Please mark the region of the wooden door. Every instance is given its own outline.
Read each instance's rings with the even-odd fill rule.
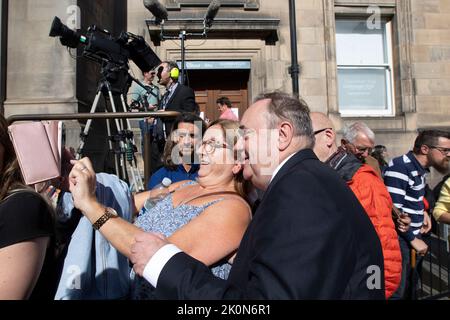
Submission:
[[[223,96],[228,97],[232,103],[232,107],[238,109],[239,119],[248,107],[248,90],[249,70],[193,70],[188,71],[189,85],[195,91],[196,101],[199,105],[201,112],[204,112],[206,118],[212,121],[218,119],[220,115],[216,102],[217,99]]]

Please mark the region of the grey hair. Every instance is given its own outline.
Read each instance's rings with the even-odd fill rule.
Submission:
[[[165,64],[167,64],[167,67],[169,71],[175,68],[178,68],[178,65],[176,61],[169,60],[165,60],[160,63],[160,65],[164,63]]]
[[[347,125],[343,128],[343,139],[344,139],[351,143],[354,143],[359,133],[363,133],[364,134],[373,142],[375,141],[375,135],[373,131],[368,127],[366,123],[358,121],[351,124]]]
[[[310,111],[308,105],[303,99],[295,97],[283,92],[276,91],[274,92],[260,94],[256,97],[255,102],[261,100],[268,99],[271,101],[268,107],[268,114],[267,118],[268,128],[272,129],[276,128],[280,121],[288,121],[293,125],[294,131],[294,135],[304,137],[307,143],[307,148],[313,148],[315,140],[310,115]]]

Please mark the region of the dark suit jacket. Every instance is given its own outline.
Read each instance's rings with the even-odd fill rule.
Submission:
[[[165,111],[190,112],[194,112],[196,107],[195,102],[195,95],[193,89],[187,86],[183,85],[179,83],[176,88],[174,92],[165,106]],[[169,121],[165,120],[167,134],[169,134],[172,128],[173,120]]]
[[[382,251],[379,239],[367,215],[352,192],[332,169],[319,161],[311,150],[307,149],[298,152],[283,166],[269,186],[243,238],[227,281],[215,278],[205,265],[182,252],[172,257],[164,267],[158,280],[156,292],[158,298],[167,299],[318,299],[384,299],[384,271]],[[379,284],[378,289],[369,289],[366,282]],[[378,281],[371,281],[370,276],[378,276]],[[379,266],[378,272],[374,273],[372,266]]]

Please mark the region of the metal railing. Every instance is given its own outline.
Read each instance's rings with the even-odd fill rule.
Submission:
[[[429,249],[421,264],[417,266],[417,273],[419,277],[419,281],[413,287],[413,297],[423,300],[432,300],[446,298],[450,297],[450,259],[448,229],[448,225],[437,223],[434,233],[422,238],[427,244]]]
[[[6,119],[9,125],[15,122],[24,121],[58,120],[77,120],[100,119],[126,119],[149,118],[159,118],[168,119],[177,117],[180,112],[170,111],[159,111],[157,112],[126,112],[104,113],[72,113],[50,114],[19,114],[11,116]],[[151,173],[151,140],[150,133],[146,131],[144,135],[144,151],[142,149],[144,165],[144,174],[145,184],[146,186]]]

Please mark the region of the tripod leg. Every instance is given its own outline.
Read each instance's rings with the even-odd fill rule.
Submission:
[[[136,158],[133,151],[133,153],[131,159],[128,157],[133,177],[133,180],[137,191],[144,191],[145,189],[143,183],[142,177],[139,171],[137,164]],[[131,147],[128,144],[130,142],[131,142],[133,149],[136,145],[135,140],[133,135],[132,134],[131,138],[127,138],[127,148]],[[126,112],[126,105],[125,100],[123,94],[120,95],[123,111]],[[126,118],[126,126],[127,124],[126,130],[130,132],[131,132],[131,126],[130,122],[128,118]],[[136,176],[133,171],[134,169],[136,172]]]
[[[134,186],[136,192],[140,192],[143,190],[140,190],[139,186],[137,184],[137,179],[134,172],[134,168],[132,166],[130,170],[131,171],[132,179],[132,183],[130,183],[131,189],[132,191],[132,186]]]
[[[135,164],[136,176],[137,174],[138,188],[142,191],[146,190],[145,189],[143,182],[143,180],[138,167],[137,164],[137,162],[135,158],[134,157]]]
[[[115,172],[118,177],[120,176],[119,171],[119,165],[118,160],[115,153],[111,139],[111,131],[110,120],[108,119],[106,119],[107,128],[108,140],[109,145],[109,149],[112,154],[114,154],[115,170]],[[106,112],[107,112],[106,108],[105,111]]]
[[[115,122],[117,129],[117,131],[120,137],[119,146],[120,144],[120,154],[116,156],[120,159],[120,165],[122,169],[122,177],[125,181],[127,176],[126,170],[125,151],[125,145],[123,137],[123,129],[120,124],[119,120],[116,117]],[[108,84],[108,93],[111,105],[112,110],[115,114],[117,111],[110,86]]]
[[[88,133],[90,129],[90,127],[92,123],[92,119],[88,119],[88,121],[87,121],[84,129],[80,136],[81,140],[77,151],[76,158],[78,160],[81,158],[85,144]],[[101,90],[99,90],[96,95],[90,111],[90,113],[95,113],[101,94]]]

